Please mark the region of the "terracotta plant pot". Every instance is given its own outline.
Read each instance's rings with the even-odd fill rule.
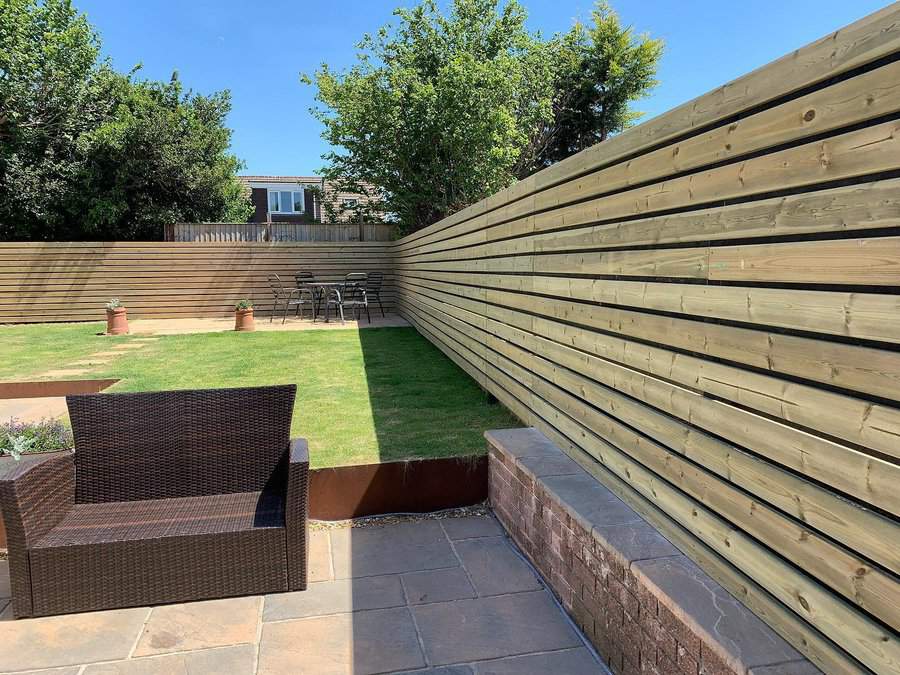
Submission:
[[[245,309],[235,310],[235,331],[255,331],[253,308]]]
[[[127,309],[124,307],[120,307],[111,310],[107,309],[107,334],[112,335],[121,335],[129,333],[127,317]]]

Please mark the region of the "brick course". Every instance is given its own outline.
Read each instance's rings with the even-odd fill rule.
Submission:
[[[581,514],[546,485],[543,479],[584,472],[577,464],[553,461],[555,468],[544,474],[530,471],[528,459],[535,456],[545,459],[552,453],[548,443],[535,429],[489,432],[489,500],[499,520],[542,575],[569,614],[616,675],[744,675],[755,663],[744,663],[744,653],[734,657],[670,610],[671,598],[661,597],[658,589],[633,572],[633,561],[664,558],[684,559],[680,553],[644,522],[632,518],[619,528],[629,528],[630,541],[640,541],[645,551],[622,551],[609,544],[602,534],[624,534],[613,527],[592,528]],[[784,674],[801,664],[817,672],[785,643],[771,657],[784,663]],[[773,672],[781,672],[779,663]]]

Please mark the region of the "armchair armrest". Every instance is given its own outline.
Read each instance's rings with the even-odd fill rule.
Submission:
[[[6,528],[13,605],[15,616],[29,616],[32,612],[32,593],[28,550],[33,543],[53,528],[70,510],[74,504],[75,476],[73,454],[69,452],[51,457],[30,457],[17,461],[4,462],[0,471],[0,507]]]
[[[285,503],[285,518],[288,570],[288,582],[289,590],[305,590],[307,585],[307,521],[308,517],[309,453],[307,439],[292,439],[289,448],[287,485]]]

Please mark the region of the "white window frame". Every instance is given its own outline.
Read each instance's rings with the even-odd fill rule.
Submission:
[[[296,186],[290,185],[278,187],[274,186],[267,187],[267,209],[269,213],[284,215],[301,215],[306,213],[305,194],[305,188],[301,185]],[[281,201],[281,192],[288,192],[292,193],[292,202],[290,205],[290,210],[284,210]],[[300,194],[301,210],[297,211],[293,209],[294,195]],[[278,210],[271,210],[271,196],[273,192],[277,195],[278,206]]]

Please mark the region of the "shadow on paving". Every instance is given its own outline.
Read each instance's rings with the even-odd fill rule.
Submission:
[[[492,515],[432,519],[386,525],[313,531],[310,540],[310,583],[308,591],[268,596],[264,608],[259,673],[429,673],[481,675],[493,674],[564,673],[575,675],[606,672],[583,645],[582,639],[553,601],[541,581],[517,553]]]
[[[428,519],[387,525],[316,531],[311,536],[310,586],[307,592],[267,599],[259,672],[267,672],[268,664],[293,662],[294,666],[315,655],[299,672],[338,673],[423,672],[449,674],[526,673],[605,673],[584,645],[580,636],[491,515],[462,518]],[[518,425],[513,415],[492,400],[470,377],[415,330],[386,328],[358,331],[381,463],[417,457],[469,456],[485,452],[484,430]],[[304,620],[301,636],[293,622]],[[409,489],[402,482],[395,489]]]

